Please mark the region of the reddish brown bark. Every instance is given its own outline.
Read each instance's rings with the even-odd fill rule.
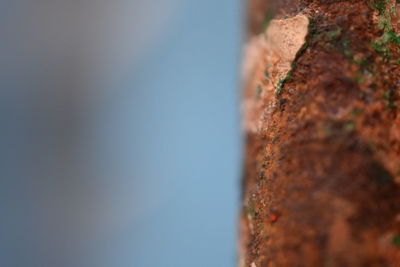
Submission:
[[[275,6],[275,17],[295,16],[300,13],[308,16],[311,22],[307,39],[307,47],[298,54],[290,77],[284,81],[281,91],[274,96],[274,106],[272,111],[264,112],[271,107],[269,98],[259,97],[260,109],[263,114],[261,128],[257,131],[247,131],[247,140],[243,200],[244,205],[241,220],[241,252],[244,266],[392,266],[400,266],[400,54],[400,44],[395,37],[400,31],[397,22],[400,12],[394,1],[284,0]],[[261,32],[264,14],[269,7],[267,1],[253,0],[249,10],[250,37]],[[387,18],[388,13],[391,26],[378,28],[382,20]],[[250,98],[255,89],[247,86],[245,95]],[[377,4],[383,3],[386,11],[382,11]]]

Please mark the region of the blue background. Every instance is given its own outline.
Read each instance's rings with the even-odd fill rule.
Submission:
[[[207,0],[157,1],[148,9],[143,9],[144,19],[135,20],[135,14],[141,14],[140,3],[120,0],[113,2],[119,11],[112,13],[110,4],[88,0],[86,5],[66,1],[16,0],[0,2],[1,30],[4,40],[0,53],[2,59],[1,100],[3,132],[1,138],[3,165],[1,183],[1,212],[4,219],[0,226],[0,265],[10,267],[30,266],[51,267],[57,266],[136,267],[223,267],[236,265],[236,245],[241,167],[241,140],[239,107],[240,97],[240,62],[243,24],[242,3],[238,0]],[[156,19],[168,5],[167,15],[153,29],[146,24]],[[149,37],[135,31],[135,27],[154,34]],[[116,23],[110,13],[122,19]],[[140,49],[134,46],[144,40]]]

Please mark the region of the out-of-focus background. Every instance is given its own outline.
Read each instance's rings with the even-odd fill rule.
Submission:
[[[68,1],[62,0],[2,0],[0,4],[0,119],[1,125],[0,148],[0,266],[17,267],[221,267],[236,265],[236,219],[239,208],[241,161],[241,143],[239,107],[240,89],[240,49],[243,37],[243,0],[115,0],[111,1],[97,0]]]

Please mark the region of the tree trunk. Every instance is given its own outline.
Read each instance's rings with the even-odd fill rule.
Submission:
[[[249,6],[249,38],[244,66],[245,86],[243,105],[245,115],[244,122],[247,137],[243,186],[243,210],[241,216],[240,266],[275,266],[400,266],[400,33],[400,4],[395,0],[283,0],[277,3],[271,0],[252,0]]]

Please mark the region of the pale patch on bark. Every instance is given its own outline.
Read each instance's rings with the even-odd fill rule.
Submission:
[[[261,130],[263,121],[272,111],[275,105],[275,92],[279,86],[291,70],[291,65],[300,49],[303,47],[308,30],[309,21],[307,17],[301,14],[291,18],[276,20],[272,20],[266,32],[258,36],[252,38],[245,47],[245,57],[243,67],[243,78],[245,82],[245,90],[243,106],[245,129],[251,132],[256,132]]]

